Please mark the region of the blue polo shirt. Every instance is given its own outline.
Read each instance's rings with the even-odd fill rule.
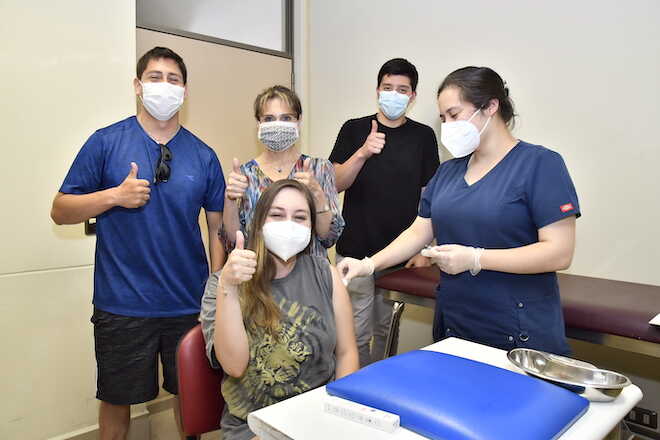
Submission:
[[[138,166],[138,178],[149,180],[151,190],[150,199],[144,206],[134,209],[115,207],[99,215],[96,222],[97,234],[94,281],[94,305],[101,310],[120,315],[142,317],[167,317],[198,313],[205,282],[208,276],[208,266],[198,221],[201,207],[208,211],[223,211],[225,182],[220,164],[214,151],[182,126],[168,145],[172,153],[171,176],[167,182],[154,184],[154,172],[160,156],[160,146],[147,135],[134,116],[95,132],[83,146],[73,163],[60,189],[64,194],[85,194],[119,186],[127,176],[134,161]]]
[[[492,249],[516,248],[538,242],[538,229],[569,216],[580,216],[577,194],[562,157],[557,153],[543,147],[520,141],[499,163],[480,180],[469,186],[464,179],[470,157],[450,160],[442,164],[427,186],[420,203],[419,216],[431,219],[437,244],[457,244]],[[443,273],[441,283],[437,291],[437,304],[434,323],[434,339],[455,336],[508,350],[515,347],[527,347],[561,354],[570,352],[566,341],[556,273],[517,274],[483,270],[475,277],[468,271],[455,275]]]

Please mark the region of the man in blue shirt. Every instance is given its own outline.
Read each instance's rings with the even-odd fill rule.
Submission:
[[[134,89],[140,101],[138,114],[95,132],[82,147],[53,202],[51,217],[58,224],[76,224],[96,216],[97,239],[95,261],[93,322],[98,373],[97,398],[101,401],[99,419],[101,439],[126,438],[130,420],[130,405],[151,400],[158,394],[158,354],[163,366],[163,388],[177,395],[175,352],[178,339],[196,324],[204,286],[209,270],[198,221],[200,209],[204,207],[208,228],[211,268],[215,272],[223,264],[224,252],[218,238],[224,199],[224,180],[219,161],[213,150],[179,124],[179,110],[186,94],[187,72],[182,58],[168,48],[157,47],[144,54],[138,62]],[[174,408],[178,418],[178,401]]]

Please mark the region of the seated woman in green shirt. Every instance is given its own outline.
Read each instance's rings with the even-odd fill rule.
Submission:
[[[350,302],[347,292],[336,269],[323,257],[309,254],[310,238],[314,236],[315,214],[314,198],[309,189],[298,181],[285,179],[275,182],[262,194],[255,209],[248,246],[244,246],[243,234],[238,230],[235,247],[222,270],[209,276],[202,303],[201,320],[209,359],[214,367],[223,369],[226,375],[221,389],[226,403],[221,422],[224,440],[255,438],[246,423],[248,413],[320,386],[358,370],[358,358]]]

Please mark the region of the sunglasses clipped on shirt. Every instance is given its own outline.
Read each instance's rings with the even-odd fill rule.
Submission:
[[[160,150],[160,156],[156,168],[154,172],[154,184],[157,184],[167,182],[170,176],[171,170],[170,166],[167,162],[171,161],[173,156],[171,150],[164,144],[159,144]]]

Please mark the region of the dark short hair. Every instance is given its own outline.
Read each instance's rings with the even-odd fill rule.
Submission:
[[[165,47],[156,47],[146,52],[139,60],[136,67],[137,78],[141,79],[142,75],[146,69],[148,64],[151,60],[170,59],[176,62],[182,74],[184,84],[187,84],[187,70],[183,59],[176,53],[170,49]]]
[[[377,81],[377,86],[380,86],[382,79],[385,75],[401,75],[406,76],[410,79],[412,90],[415,93],[418,82],[418,72],[414,65],[404,58],[394,58],[384,63],[378,73]]]
[[[457,87],[460,91],[462,100],[469,102],[479,110],[488,106],[490,100],[495,99],[499,100],[499,113],[506,124],[512,129],[515,124],[515,115],[513,102],[509,95],[509,89],[499,74],[492,69],[487,67],[480,67],[468,66],[456,70],[448,75],[439,87],[437,93],[438,97],[442,91],[449,87]]]
[[[295,114],[298,120],[302,114],[302,108],[300,100],[295,92],[287,87],[279,85],[275,85],[264,90],[256,97],[254,104],[254,115],[258,122],[259,121],[266,105],[271,100],[277,98],[284,102]]]

